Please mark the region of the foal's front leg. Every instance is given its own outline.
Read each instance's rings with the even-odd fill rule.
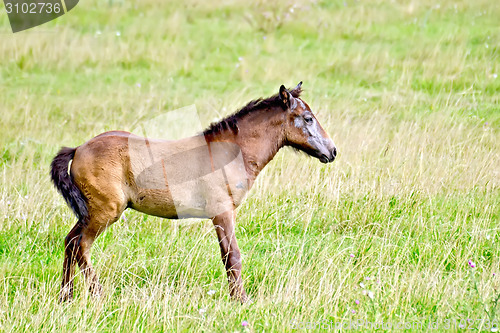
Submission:
[[[219,241],[221,252],[222,260],[225,266],[229,283],[230,294],[232,298],[238,300],[243,303],[247,301],[248,299],[243,286],[241,275],[241,269],[242,267],[240,251],[238,247],[235,235],[235,211],[230,211],[219,215],[212,219],[214,224]]]

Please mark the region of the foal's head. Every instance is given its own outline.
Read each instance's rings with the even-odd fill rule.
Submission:
[[[312,112],[309,106],[302,100],[298,97],[301,91],[302,81],[290,92],[282,85],[279,92],[279,97],[286,111],[285,130],[285,144],[293,147],[319,159],[322,163],[328,163],[334,161],[337,151],[335,144],[324,130]]]

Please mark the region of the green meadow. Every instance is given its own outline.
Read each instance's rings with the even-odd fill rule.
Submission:
[[[108,1],[84,0],[64,16],[38,27],[13,35],[2,2],[0,14],[0,332],[165,332],[276,332],[300,330],[326,331],[338,328],[365,330],[424,331],[431,325],[439,331],[497,331],[500,327],[500,48],[500,2],[491,0],[431,1],[334,0],[276,1]],[[196,105],[203,126],[239,109],[252,99],[276,94],[281,84],[291,87],[303,80],[303,96],[338,147],[337,161],[327,165],[291,149],[282,149],[260,176],[238,212],[236,233],[242,253],[244,284],[253,303],[241,305],[230,300],[216,234],[210,220],[165,220],[129,210],[94,243],[91,258],[105,289],[103,298],[91,297],[77,268],[74,302],[58,303],[65,237],[77,220],[50,182],[48,166],[61,146],[75,147],[105,130],[134,130],[139,123],[185,106]]]

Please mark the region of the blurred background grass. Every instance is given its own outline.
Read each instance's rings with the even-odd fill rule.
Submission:
[[[287,331],[299,322],[364,320],[398,322],[495,318],[499,314],[492,301],[499,291],[499,243],[500,65],[500,5],[491,1],[253,1],[184,1],[84,2],[60,19],[27,31],[12,35],[4,8],[0,6],[0,281],[0,329],[7,331],[119,331]],[[251,99],[276,93],[281,83],[291,87],[303,80],[304,97],[339,147],[339,159],[329,166],[286,149],[266,168],[239,211],[237,233],[243,254],[245,284],[255,303],[241,307],[229,301],[216,237],[209,220],[168,221],[128,211],[125,218],[111,226],[94,245],[93,261],[105,285],[106,296],[97,301],[88,296],[78,275],[75,302],[66,306],[56,303],[63,256],[63,239],[76,220],[49,182],[49,163],[61,145],[76,146],[107,129],[131,130],[139,121],[194,103],[205,125],[238,109]],[[478,267],[471,269],[467,260],[473,260]]]

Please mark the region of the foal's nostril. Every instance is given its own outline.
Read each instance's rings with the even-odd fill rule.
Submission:
[[[337,155],[337,149],[335,148],[333,148],[332,153],[333,158],[335,158]]]

